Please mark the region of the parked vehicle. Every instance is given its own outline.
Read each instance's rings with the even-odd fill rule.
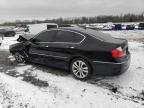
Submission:
[[[140,30],[144,30],[144,23],[139,23],[138,28]]]
[[[102,24],[97,24],[96,27],[97,30],[102,30],[103,26]]]
[[[103,30],[104,30],[108,31],[113,29],[114,24],[112,22],[108,22],[104,24],[103,25],[102,31]]]
[[[29,30],[29,26],[28,26],[25,24],[19,24],[15,25],[15,31],[18,32],[23,32],[21,31],[25,32],[28,32]]]
[[[139,24],[137,23],[134,24],[135,28],[133,29],[138,30],[139,26]]]
[[[107,31],[112,30],[112,26],[109,25],[105,25],[102,30],[103,30]]]
[[[122,26],[121,24],[122,30],[126,30],[126,25],[122,24]]]
[[[16,34],[14,30],[5,28],[1,28],[0,30],[0,34],[5,36],[6,37],[12,37],[16,35],[14,34]]]
[[[134,30],[135,28],[135,26],[131,24],[132,25],[126,25],[126,30]]]
[[[84,80],[88,78],[93,75],[117,75],[124,72],[128,69],[130,62],[130,54],[128,48],[128,43],[126,40],[122,39],[114,38],[109,35],[103,33],[99,31],[97,31],[90,29],[85,29],[78,27],[66,27],[62,28],[56,28],[50,29],[43,31],[36,35],[27,36],[21,36],[19,39],[20,42],[16,44],[10,46],[10,51],[14,56],[17,62],[22,63],[28,61],[29,61],[46,65],[65,69],[70,70],[72,73],[77,79]]]
[[[58,27],[58,25],[54,23],[50,23],[48,24],[47,25],[47,29],[56,28]]]
[[[95,24],[88,24],[90,25],[86,25],[85,28],[96,30],[100,30],[100,28],[97,28],[99,27]]]
[[[120,24],[114,24],[113,29],[114,30],[122,30],[122,25]]]

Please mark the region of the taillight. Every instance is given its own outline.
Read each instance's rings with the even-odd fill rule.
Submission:
[[[112,57],[115,58],[120,58],[126,55],[126,54],[121,47],[119,47],[113,50],[112,51]]]

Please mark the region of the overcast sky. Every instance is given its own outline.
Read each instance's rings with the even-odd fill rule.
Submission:
[[[144,0],[0,0],[0,22],[5,21],[12,21],[16,19],[30,19],[45,18],[49,18],[68,17],[89,16],[106,15],[116,15],[128,13],[133,13],[138,14],[142,12],[144,12]]]

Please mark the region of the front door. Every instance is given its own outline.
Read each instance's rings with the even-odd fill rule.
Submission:
[[[51,43],[55,36],[57,32],[57,30],[46,30],[48,31],[44,31],[40,33],[35,37],[32,39],[32,41],[31,45],[29,49],[29,54],[31,61],[33,61],[39,63],[46,64],[47,60],[48,62],[50,58],[49,57],[50,53],[49,55],[49,51],[48,47],[49,49],[49,44]]]

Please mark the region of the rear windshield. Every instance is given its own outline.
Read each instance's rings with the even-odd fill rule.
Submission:
[[[124,39],[121,39],[113,37],[111,35],[104,33],[103,33],[100,31],[93,30],[89,29],[86,29],[86,32],[93,37],[102,41],[109,43],[121,43],[125,41]]]

